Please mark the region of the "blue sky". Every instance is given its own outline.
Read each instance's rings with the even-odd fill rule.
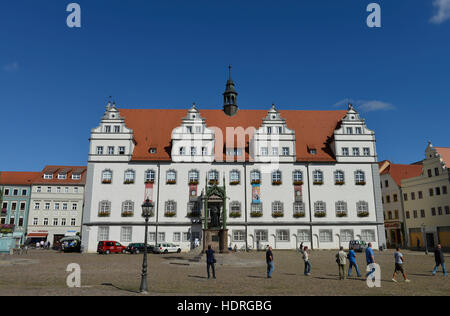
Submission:
[[[0,5],[0,91],[2,150],[0,157],[0,170],[40,170],[46,164],[86,165],[90,130],[97,126],[104,111],[108,96],[112,95],[120,107],[186,108],[195,101],[202,108],[221,108],[228,64],[232,64],[241,109],[269,109],[273,101],[281,109],[335,110],[348,98],[358,105],[370,128],[376,131],[379,158],[406,164],[422,159],[428,139],[438,146],[449,146],[448,119],[450,115],[450,0],[414,0],[377,1],[382,7],[382,28],[372,30],[366,26],[366,7],[371,1],[357,0],[259,1],[165,0],[78,0],[82,11],[82,28],[73,30],[66,26],[66,7],[71,0],[3,0]]]

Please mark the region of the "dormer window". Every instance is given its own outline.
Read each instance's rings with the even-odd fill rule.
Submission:
[[[152,154],[156,154],[157,153],[157,149],[153,147],[149,149],[149,153]]]
[[[53,174],[44,174],[43,178],[46,179],[53,179]]]
[[[310,148],[309,153],[313,155],[317,154],[317,150],[315,149],[311,149]]]
[[[81,178],[81,174],[72,174],[72,180],[80,180]]]
[[[58,179],[63,180],[67,179],[67,175],[65,174],[58,174]]]

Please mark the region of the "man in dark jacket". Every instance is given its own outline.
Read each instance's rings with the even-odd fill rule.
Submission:
[[[271,278],[274,270],[274,264],[273,260],[274,260],[272,251],[272,247],[268,246],[266,253],[267,272],[267,278]]]
[[[437,268],[438,270],[439,266],[442,266],[442,271],[443,269],[444,276],[447,276],[447,273],[445,265],[445,260],[444,255],[442,251],[441,246],[442,245],[438,244],[434,254],[435,256],[435,261],[436,265],[432,273],[434,277],[435,274],[436,276]]]
[[[215,265],[216,261],[214,255],[215,251],[213,250],[212,249],[211,245],[208,245],[208,249],[206,252],[207,265],[207,269],[208,279],[210,279],[210,268],[212,268],[213,279],[216,279],[215,272]]]

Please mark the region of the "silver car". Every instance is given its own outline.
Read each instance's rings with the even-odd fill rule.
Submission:
[[[181,248],[177,245],[170,243],[159,243],[154,247],[153,252],[156,253],[164,254],[171,253],[179,253],[181,252]]]

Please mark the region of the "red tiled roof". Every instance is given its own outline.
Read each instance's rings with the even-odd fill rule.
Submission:
[[[413,165],[395,164],[391,163],[381,173],[382,174],[390,174],[398,186],[401,186],[401,181],[405,179],[420,176],[422,173],[422,165],[416,165],[418,164]]]
[[[443,160],[444,161],[447,168],[450,168],[450,147],[434,147],[439,155],[440,155]]]
[[[171,161],[171,140],[172,130],[181,125],[182,118],[187,117],[187,110],[135,109],[120,109],[120,113],[125,119],[126,126],[133,130],[136,144],[132,157],[133,161],[145,161],[152,160]],[[333,133],[348,111],[314,111],[292,110],[280,110],[281,117],[286,119],[287,127],[295,131],[297,161],[335,161],[335,158],[328,144],[328,140],[333,137]],[[236,115],[229,117],[221,110],[200,110],[200,114],[206,121],[207,128],[216,127],[221,129],[225,139],[227,126],[228,127],[242,127],[246,129],[250,127],[257,129],[261,127],[263,118],[268,114],[268,110],[239,110]],[[314,146],[317,150],[317,154],[309,154],[308,147]],[[149,154],[150,147],[157,147],[157,154]],[[248,161],[248,147],[249,137],[246,136],[246,158]],[[225,144],[232,140],[226,139]]]
[[[86,175],[87,167],[83,166],[46,166],[38,175],[38,176],[34,178],[33,184],[51,184],[84,185],[86,182]],[[81,180],[73,180],[71,174],[81,172]],[[66,179],[58,179],[58,175],[59,171],[68,176]],[[44,179],[44,174],[52,174],[54,179]]]
[[[39,177],[40,173],[38,172],[13,172],[3,171],[1,172],[0,173],[0,184],[3,185],[31,185],[33,181],[36,177]]]

